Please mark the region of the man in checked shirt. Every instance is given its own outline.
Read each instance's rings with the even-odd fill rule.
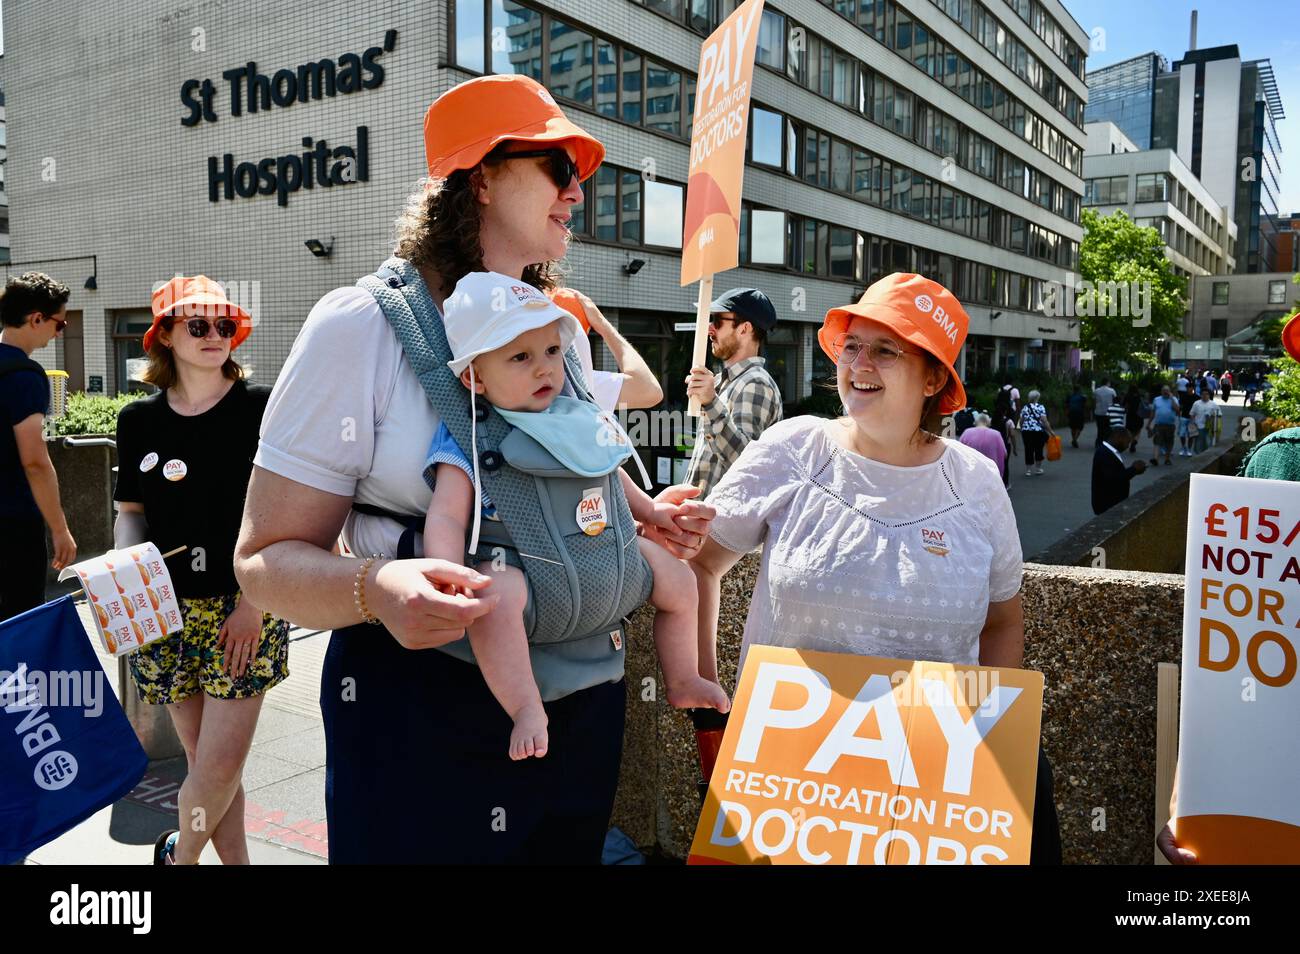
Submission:
[[[751,440],[756,440],[765,429],[782,419],[782,400],[778,386],[766,369],[758,351],[777,322],[774,306],[763,292],[752,288],[735,288],[726,292],[712,303],[709,332],[712,354],[725,363],[722,372],[715,376],[705,367],[694,367],[686,380],[688,397],[697,397],[702,405],[689,481],[702,489],[699,499],[705,499]]]

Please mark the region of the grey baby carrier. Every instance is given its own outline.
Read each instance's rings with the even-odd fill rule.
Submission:
[[[390,258],[377,272],[358,281],[379,303],[424,391],[459,446],[469,455],[477,454],[480,479],[500,521],[483,520],[476,558],[490,559],[495,551],[523,570],[531,588],[530,611],[524,615],[536,677],[544,699],[548,697],[548,664],[597,663],[603,656],[621,672],[621,620],[650,596],[652,574],[637,545],[636,527],[620,483],[618,468],[603,477],[583,477],[570,472],[531,436],[509,424],[487,401],[477,401],[477,421],[472,440],[470,393],[447,365],[452,356],[444,329],[417,269],[404,259]],[[596,535],[586,535],[574,519],[585,492],[599,487],[607,504],[607,527]],[[566,377],[579,399],[592,401],[573,349],[565,353]],[[442,647],[462,659],[474,661],[467,638]],[[540,659],[536,647],[545,645],[550,651]],[[554,679],[562,683],[567,676],[557,672]]]

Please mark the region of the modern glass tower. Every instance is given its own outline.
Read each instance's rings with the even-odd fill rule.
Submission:
[[[1150,52],[1087,73],[1089,98],[1086,109],[1087,122],[1109,121],[1115,123],[1141,150],[1152,149],[1152,131],[1156,105],[1155,96],[1157,77],[1170,69],[1167,59],[1158,53]]]

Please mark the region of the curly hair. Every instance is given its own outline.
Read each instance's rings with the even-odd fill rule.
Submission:
[[[480,207],[471,181],[476,169],[456,170],[446,179],[423,178],[395,222],[396,240],[394,254],[418,267],[435,271],[440,278],[444,295],[451,294],[457,282],[470,272],[485,270],[480,237]],[[526,267],[522,279],[545,292],[553,288],[562,280],[562,271],[557,261],[532,264]],[[482,160],[482,164],[493,164],[499,161],[507,143],[502,143]]]

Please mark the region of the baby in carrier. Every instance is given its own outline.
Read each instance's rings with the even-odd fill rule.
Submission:
[[[635,453],[614,418],[588,402],[561,395],[565,380],[564,352],[582,328],[575,318],[526,282],[496,273],[480,272],[465,276],[445,303],[443,320],[453,358],[449,364],[476,401],[485,400],[513,425],[528,429],[530,415],[563,414],[563,438],[592,458],[592,473],[616,471],[634,517],[672,530],[670,507],[656,505],[617,464]],[[488,686],[515,724],[508,744],[511,759],[545,756],[548,744],[547,717],[531,667],[525,625],[528,585],[524,572],[499,560],[480,560],[475,568],[493,577],[492,592],[501,595],[497,607],[468,626],[468,640]],[[650,603],[657,609],[652,629],[670,704],[676,707],[707,707],[726,712],[730,703],[720,686],[698,675],[697,598],[693,573],[660,545],[639,536],[635,544],[654,575]],[[443,424],[435,435],[426,461],[425,478],[434,486],[423,535],[425,556],[463,563],[478,550],[481,520],[496,520],[495,508],[484,494],[477,470],[477,452],[466,454]],[[603,499],[584,500],[575,514],[567,515],[589,535],[610,532]]]

